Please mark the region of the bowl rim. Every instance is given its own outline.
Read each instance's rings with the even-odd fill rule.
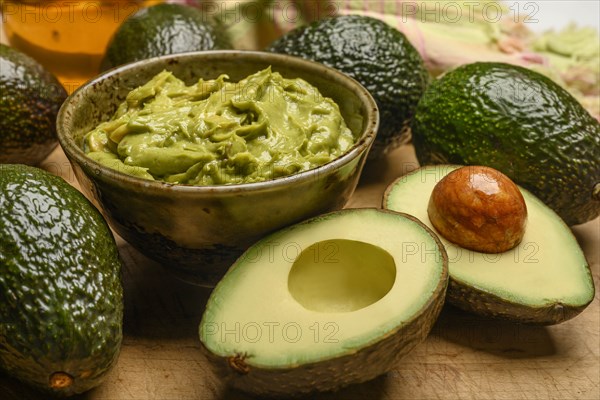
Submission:
[[[234,193],[274,189],[294,183],[307,181],[323,175],[324,176],[359,157],[364,150],[368,151],[374,141],[379,125],[379,110],[375,101],[366,88],[353,78],[327,65],[293,56],[263,51],[235,50],[212,50],[208,51],[194,51],[160,56],[121,65],[104,72],[88,81],[78,88],[63,102],[57,115],[56,126],[58,141],[71,163],[75,160],[78,165],[90,167],[96,172],[96,177],[100,177],[135,188],[142,188],[146,191],[164,191],[167,187],[170,191],[198,193]],[[316,73],[326,74],[335,81],[352,89],[367,108],[365,128],[353,146],[342,155],[327,163],[305,171],[265,181],[231,184],[209,185],[194,185],[173,183],[136,177],[106,166],[88,157],[63,126],[67,114],[76,108],[76,103],[86,98],[85,94],[89,91],[93,91],[95,86],[107,78],[140,68],[148,64],[163,62],[168,66],[170,60],[185,58],[220,59],[224,57],[248,57],[252,60],[261,61],[273,59],[285,64],[295,65]]]

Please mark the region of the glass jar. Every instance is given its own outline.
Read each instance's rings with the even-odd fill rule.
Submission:
[[[122,21],[143,7],[158,3],[161,0],[7,0],[2,0],[3,26],[10,45],[33,57],[50,71],[56,75],[70,93],[86,81],[99,73],[100,64],[109,40]]]

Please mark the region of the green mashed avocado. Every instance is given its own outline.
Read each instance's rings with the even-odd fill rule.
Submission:
[[[227,82],[228,76],[222,75],[215,80],[199,80],[196,84],[188,86],[169,72],[163,71],[144,85],[131,91],[112,118],[85,135],[84,148],[89,157],[104,165],[138,177],[180,184],[203,185],[233,184],[264,181],[304,171],[329,162],[346,152],[354,143],[354,137],[342,118],[338,107],[331,99],[321,96],[317,89],[301,79],[287,79],[267,68],[236,83]]]

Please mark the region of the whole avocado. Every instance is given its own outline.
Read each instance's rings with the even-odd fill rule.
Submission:
[[[207,18],[206,14],[196,8],[179,4],[164,3],[142,9],[126,20],[112,37],[101,64],[101,69],[105,70],[131,62],[164,55],[194,51],[231,49],[232,45],[225,29],[216,20]]]
[[[413,141],[419,162],[423,165],[444,163],[488,166],[499,170],[532,192],[559,214],[568,225],[581,224],[600,215],[600,124],[567,92],[548,78],[526,68],[502,63],[475,63],[456,68],[431,84],[421,99],[412,125]]]
[[[370,154],[371,158],[378,157],[393,148],[410,141],[409,124],[418,103],[429,81],[429,76],[422,59],[417,51],[402,33],[380,20],[368,16],[352,15],[344,15],[316,21],[309,25],[295,29],[273,42],[267,49],[268,51],[292,55],[319,62],[337,69],[355,79],[367,89],[376,101],[380,114],[380,127],[374,144]]]
[[[47,157],[57,144],[56,129],[55,124],[58,111],[68,94],[55,77],[32,58],[4,44],[0,44],[0,163],[19,163],[35,165]]]
[[[67,396],[83,392],[100,384],[117,359],[122,339],[123,302],[122,298],[121,263],[114,239],[106,223],[95,207],[79,192],[62,179],[38,168],[22,165],[2,164],[0,168],[0,369],[22,381],[55,396]]]

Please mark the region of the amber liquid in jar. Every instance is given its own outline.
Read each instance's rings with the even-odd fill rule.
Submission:
[[[57,76],[69,93],[100,72],[100,64],[110,38],[122,22],[141,8],[160,2],[156,0],[147,1],[135,0],[3,0],[2,5],[3,26],[10,45],[31,56]]]

